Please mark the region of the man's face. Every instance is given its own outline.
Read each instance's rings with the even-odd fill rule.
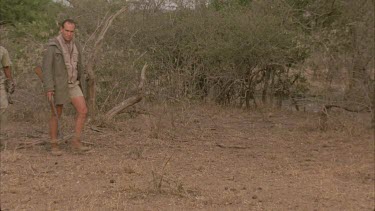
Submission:
[[[66,22],[62,28],[61,26],[61,30],[60,30],[63,37],[65,41],[70,42],[73,38],[74,36],[75,24],[67,22]]]

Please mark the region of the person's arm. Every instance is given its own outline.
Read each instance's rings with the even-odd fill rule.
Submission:
[[[11,95],[13,93],[15,89],[15,85],[13,79],[10,66],[11,64],[11,62],[8,51],[4,48],[5,50],[5,52],[3,56],[1,61],[3,68],[4,73],[7,80],[8,91]]]
[[[13,94],[15,90],[15,84],[12,77],[10,66],[5,66],[7,67],[3,67],[4,72],[6,77],[6,90],[9,94]]]
[[[10,66],[6,66],[8,67],[3,67],[4,72],[7,79],[13,81],[12,74],[11,75],[11,70]]]
[[[11,66],[11,62],[10,57],[8,52],[5,48],[1,48],[4,50],[4,53],[1,59],[1,63],[3,67],[3,70],[7,79],[13,81],[13,80],[10,67]]]

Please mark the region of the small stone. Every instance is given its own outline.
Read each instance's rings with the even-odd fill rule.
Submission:
[[[115,183],[115,181],[116,180],[112,179],[111,178],[110,183]]]
[[[252,198],[253,199],[257,199],[258,198],[257,195],[253,195]]]

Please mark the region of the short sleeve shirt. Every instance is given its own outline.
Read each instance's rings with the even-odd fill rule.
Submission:
[[[3,69],[3,67],[6,67],[11,66],[12,63],[11,62],[8,51],[4,48],[5,47],[0,46],[0,84],[4,79],[5,81],[5,75]]]

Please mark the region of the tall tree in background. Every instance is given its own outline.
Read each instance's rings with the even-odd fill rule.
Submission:
[[[371,69],[374,69],[374,44],[375,40],[374,25],[374,0],[358,0],[358,1],[344,0],[286,0],[297,22],[304,30],[307,36],[311,38],[308,44],[311,46],[311,51],[316,53],[320,52],[322,55],[320,62],[326,63],[327,73],[327,78],[330,82],[335,78],[339,80],[345,79],[347,92],[347,100],[355,102],[365,103],[363,99],[367,98],[367,105],[369,99],[368,95],[373,93],[373,86],[369,89]]]
[[[33,38],[40,38],[45,39],[51,36],[56,31],[51,31],[56,25],[56,20],[58,13],[62,11],[63,8],[62,5],[51,0],[0,0],[0,26],[2,29],[7,28],[15,33],[16,37],[22,36],[26,34],[33,36]]]
[[[21,0],[0,0],[0,25],[9,24],[14,25],[22,23],[31,23],[42,19],[48,6],[54,3],[50,0],[27,0],[29,1]]]

